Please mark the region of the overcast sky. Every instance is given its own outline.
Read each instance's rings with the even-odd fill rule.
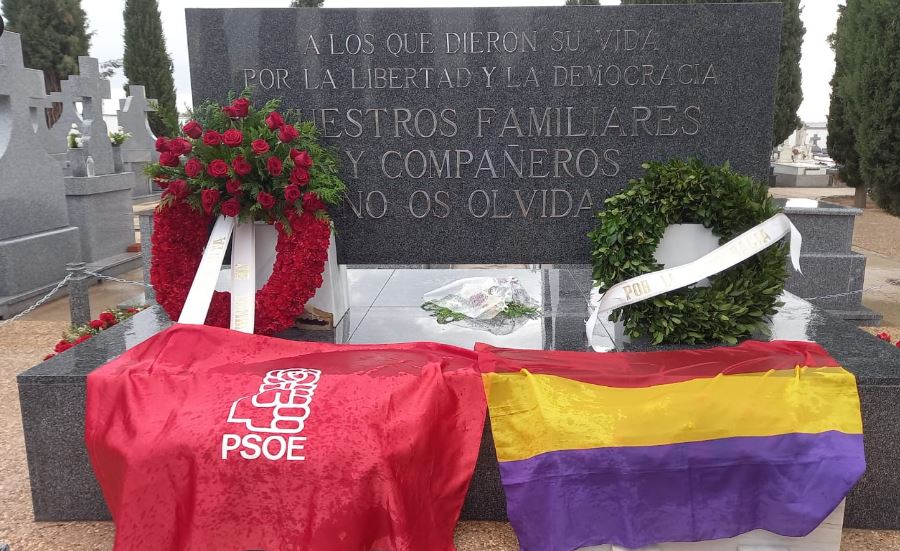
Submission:
[[[800,118],[806,122],[822,122],[826,120],[829,102],[829,83],[834,67],[833,54],[825,40],[835,27],[839,0],[802,0],[803,9],[802,18],[806,28],[801,63],[804,99],[799,111]],[[191,103],[190,80],[184,14],[185,7],[287,7],[290,0],[159,0],[160,9],[169,52],[173,58],[179,110]],[[92,39],[91,55],[103,61],[122,57],[123,51],[122,35],[123,31],[122,10],[125,0],[82,0],[82,4],[88,15],[90,30],[95,33]],[[324,7],[430,7],[560,5],[564,0],[326,0]],[[124,97],[122,86],[124,79],[120,76],[112,82],[114,98]],[[619,0],[601,0],[601,4],[618,4]],[[115,110],[115,106],[111,105],[104,110]]]

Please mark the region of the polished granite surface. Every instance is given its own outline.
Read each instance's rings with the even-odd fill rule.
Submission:
[[[565,268],[545,270],[508,269],[504,270],[473,270],[349,269],[351,309],[333,331],[304,331],[292,329],[282,334],[283,338],[344,343],[383,343],[403,341],[432,341],[470,348],[478,341],[505,347],[566,350],[589,350],[584,331],[584,321],[588,314],[590,279],[589,270]],[[756,336],[761,339],[808,340],[820,343],[843,365],[858,375],[861,384],[900,384],[900,351],[850,324],[830,317],[820,309],[790,294],[785,294],[781,311],[771,322],[772,337]],[[455,324],[439,325],[421,306],[423,293],[460,278],[485,275],[516,276],[532,297],[542,302],[541,315],[524,323],[510,334],[500,335]],[[19,383],[67,382],[80,377],[172,324],[159,307],[154,307],[96,337],[19,375]],[[682,348],[678,346],[653,346],[646,342],[617,343],[617,349],[637,351]]]
[[[287,331],[283,338],[347,343],[373,343],[428,340],[470,347],[479,341],[507,347],[588,350],[583,324],[588,312],[589,272],[578,267],[552,270],[509,270],[495,271],[380,269],[351,269],[351,309],[334,331]],[[35,519],[51,521],[109,519],[109,514],[90,466],[84,443],[85,374],[172,324],[157,305],[87,341],[17,376]],[[849,496],[845,525],[858,528],[900,529],[900,479],[895,475],[900,437],[900,350],[790,294],[785,294],[781,311],[772,321],[772,339],[813,340],[821,344],[844,366],[857,375],[866,440],[867,473]],[[423,293],[461,277],[498,274],[514,275],[542,306],[541,315],[529,320],[505,336],[452,324],[439,326],[420,306]],[[506,510],[489,423],[485,429],[479,456],[461,518],[472,520],[505,520]],[[666,348],[639,342],[617,345],[623,350],[658,350]]]

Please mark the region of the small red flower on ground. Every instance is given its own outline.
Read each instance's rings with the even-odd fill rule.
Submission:
[[[60,340],[55,346],[54,350],[56,353],[60,353],[74,346],[73,344],[65,340]]]
[[[876,335],[879,339],[889,342],[891,342],[892,339],[890,334],[886,332],[882,332]]]
[[[74,345],[76,345],[84,342],[90,339],[93,335],[89,333],[82,335],[75,340],[73,344]]]
[[[99,315],[99,319],[105,323],[109,326],[115,325],[118,321],[114,313],[108,312],[104,312]]]
[[[89,325],[93,329],[99,330],[103,329],[107,326],[106,325],[102,320],[96,319],[95,320],[91,320]]]

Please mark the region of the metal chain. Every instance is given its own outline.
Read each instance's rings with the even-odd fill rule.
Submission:
[[[0,327],[10,324],[27,315],[42,305],[61,289],[71,278],[73,274],[69,272],[55,287],[50,292],[27,309],[7,320],[0,321]]]
[[[88,270],[84,270],[84,273],[88,275],[93,276],[98,278],[115,282],[140,286],[149,288],[152,286],[143,282],[133,281],[102,274]]]

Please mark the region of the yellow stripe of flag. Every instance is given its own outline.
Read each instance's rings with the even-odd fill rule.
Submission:
[[[745,436],[770,436],[789,433],[816,433],[833,430],[852,434],[862,433],[859,402],[854,376],[840,367],[798,367],[793,369],[695,379],[676,383],[637,388],[610,387],[590,384],[551,375],[533,374],[525,370],[515,373],[484,373],[483,379],[490,409],[492,428],[499,461],[524,460],[543,453],[559,450],[609,447],[661,445]]]

